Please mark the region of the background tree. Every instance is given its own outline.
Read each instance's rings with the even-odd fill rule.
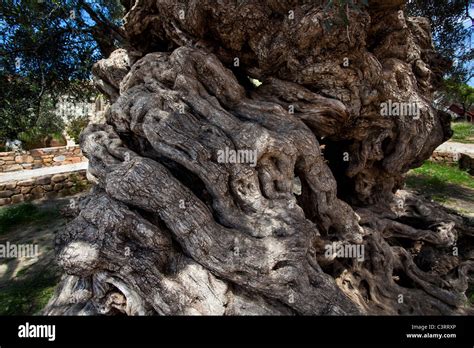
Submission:
[[[409,15],[429,18],[433,33],[433,41],[436,48],[443,58],[449,60],[450,68],[443,74],[443,82],[437,94],[436,101],[437,107],[447,109],[453,104],[458,104],[464,109],[464,113],[467,111],[466,106],[470,107],[469,102],[469,84],[474,76],[473,70],[474,50],[472,46],[472,37],[474,26],[474,18],[470,15],[474,10],[472,1],[466,0],[410,0],[406,6],[406,10]]]
[[[468,0],[409,0],[406,5],[407,14],[411,16],[417,16],[429,18],[433,34],[433,42],[437,51],[444,57],[448,59],[452,62],[452,66],[446,73],[446,78],[459,83],[467,83],[474,75],[472,67],[472,63],[474,58],[474,49],[471,44],[474,25],[474,21],[469,12],[474,10],[472,1]]]
[[[91,78],[90,72],[93,63],[102,57],[106,57],[115,49],[124,43],[124,37],[120,26],[123,9],[118,1],[99,1],[89,2],[82,0],[1,0],[0,5],[0,71],[2,106],[0,113],[2,128],[0,142],[10,139],[18,138],[19,134],[27,130],[32,134],[42,136],[61,131],[64,126],[61,119],[52,113],[59,96],[64,95],[74,96],[78,101],[85,100],[97,91],[90,82]]]
[[[464,83],[459,83],[452,80],[446,80],[446,94],[450,97],[453,102],[458,102],[461,107],[463,111],[462,117],[465,117],[467,122],[467,112],[470,110],[474,103],[474,88]]]

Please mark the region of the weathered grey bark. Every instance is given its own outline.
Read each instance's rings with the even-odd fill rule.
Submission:
[[[177,1],[128,0],[125,28],[134,52],[119,50],[93,68],[97,84],[113,101],[104,125],[90,125],[81,136],[82,149],[90,161],[90,174],[98,185],[71,213],[76,216],[57,240],[58,259],[67,274],[44,313],[51,314],[361,314],[450,314],[470,312],[465,294],[474,269],[473,228],[462,218],[400,190],[404,173],[429,157],[435,148],[450,136],[449,120],[430,103],[445,63],[432,50],[429,23],[423,18],[404,18],[401,1],[370,1],[369,8],[343,8],[349,22],[329,30],[324,23],[340,20],[337,7],[326,9],[316,1]],[[417,103],[421,112],[416,116],[389,117],[380,115],[380,104],[388,101]],[[246,163],[222,163],[217,154],[225,150],[256,150],[256,167]],[[338,247],[363,245],[364,259],[327,257],[327,245]],[[263,84],[256,88],[247,77],[259,79]]]

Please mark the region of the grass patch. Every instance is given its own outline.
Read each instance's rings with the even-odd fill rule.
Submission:
[[[37,313],[43,309],[54,293],[55,287],[59,280],[59,276],[46,272],[39,272],[33,277],[21,280],[13,280],[8,283],[8,285],[0,289],[0,315],[32,315]]]
[[[407,185],[412,187],[423,186],[430,187],[434,189],[443,187],[449,184],[455,184],[474,189],[474,178],[465,171],[461,170],[456,166],[442,163],[435,163],[427,160],[421,167],[414,169],[410,171],[407,180]]]
[[[37,224],[43,221],[46,222],[59,216],[59,212],[55,209],[40,209],[35,205],[31,203],[23,203],[21,204],[0,208],[0,234],[4,234],[10,230],[15,226],[33,223]]]
[[[450,139],[457,142],[458,142],[474,144],[474,124],[467,122],[456,122],[458,123],[453,123],[452,122],[451,127],[454,133],[452,138]]]
[[[474,189],[474,178],[465,171],[459,169],[457,166],[444,163],[436,163],[427,161],[420,167],[409,171],[406,180],[406,186],[411,189],[421,194],[429,196],[432,200],[444,205],[456,205],[456,210],[461,213],[471,213],[471,208],[465,210],[459,206],[458,202],[463,201],[470,207],[474,204],[474,197],[471,190]]]

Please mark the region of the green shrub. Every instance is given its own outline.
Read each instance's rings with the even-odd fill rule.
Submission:
[[[75,117],[70,120],[66,131],[71,138],[73,138],[76,143],[79,143],[79,137],[81,132],[88,124],[89,120],[88,116],[81,116],[79,117]]]

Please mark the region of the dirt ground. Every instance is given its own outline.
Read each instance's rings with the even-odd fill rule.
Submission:
[[[458,213],[468,217],[474,219],[474,189],[460,185],[448,183],[445,183],[441,186],[437,186],[425,185],[421,178],[420,181],[412,180],[412,184],[406,187],[407,190],[416,193],[455,211]]]

